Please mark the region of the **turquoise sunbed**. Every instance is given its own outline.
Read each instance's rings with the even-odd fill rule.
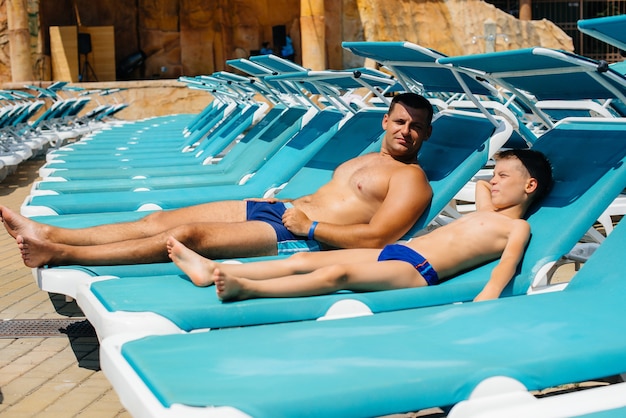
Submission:
[[[483,105],[486,101],[502,104],[504,100],[496,89],[483,79],[476,78],[457,71],[450,67],[439,64],[438,60],[447,56],[439,52],[410,42],[345,42],[341,45],[356,55],[375,60],[395,73],[406,89],[425,92],[436,97],[442,95],[446,97],[465,98],[473,103],[476,109],[489,117],[493,114],[488,107]],[[536,141],[536,136],[514,117],[508,119],[515,130],[506,147],[524,147]]]
[[[58,284],[65,283],[65,291],[70,291],[68,281],[75,288],[83,282],[76,296],[79,304],[97,330],[101,338],[113,333],[136,329],[141,322],[143,331],[149,328],[163,332],[162,323],[170,323],[167,332],[173,332],[171,325],[177,330],[186,330],[269,322],[313,319],[323,315],[339,299],[353,299],[350,294],[326,296],[302,300],[284,299],[250,301],[240,304],[223,304],[217,300],[213,288],[196,288],[168,263],[160,271],[151,266],[142,272],[139,267],[131,266],[125,272],[121,266],[110,268],[86,268],[100,277],[93,279],[63,276],[63,271],[53,272],[58,275],[54,282]],[[479,115],[443,111],[434,122],[434,134],[423,146],[419,157],[433,187],[434,195],[431,205],[407,234],[407,238],[415,235],[436,217],[464,184],[486,163],[488,159],[507,139],[511,131],[494,132],[491,122]],[[321,164],[309,164],[301,173],[323,183],[333,170]],[[155,306],[135,293],[139,288],[149,286],[154,295],[161,295],[163,291],[174,297]],[[375,309],[383,305],[388,306],[382,309],[393,309],[392,294],[387,302],[377,304],[378,295],[357,295],[358,300],[368,305],[371,300]],[[298,185],[294,177],[283,191],[289,193],[288,188],[293,185],[298,192],[308,192],[306,184]],[[122,276],[119,280],[100,281],[89,286],[89,282],[112,276]],[[157,318],[154,328],[138,318]],[[119,298],[121,288],[126,288],[126,303]],[[458,130],[474,133],[462,137],[458,136]],[[155,296],[152,300],[161,300],[161,296]],[[412,297],[400,298],[408,301]]]
[[[119,192],[123,191],[169,189],[226,184],[238,184],[245,176],[256,172],[263,163],[274,155],[296,132],[302,123],[317,123],[313,109],[309,110],[309,116],[306,109],[293,107],[288,109],[277,105],[242,138],[216,164],[199,164],[175,166],[168,169],[161,167],[97,170],[102,179],[74,179],[70,181],[59,182],[49,181],[37,183],[37,190],[60,194],[69,193]],[[125,179],[120,177],[126,173]],[[322,115],[319,119],[325,119]]]
[[[154,209],[169,209],[212,201],[220,196],[213,187],[221,185],[235,186],[247,175],[257,171],[266,163],[265,158],[269,158],[273,155],[301,130],[307,109],[293,107],[284,112],[268,126],[263,128],[247,141],[241,142],[235,146],[233,157],[227,159],[224,171],[220,172],[221,164],[213,166],[218,168],[203,167],[205,171],[193,171],[198,177],[207,174],[205,178],[180,179],[152,181],[156,190],[142,190],[141,180],[137,180],[138,186],[128,185],[124,191],[111,191],[96,193],[83,193],[79,192],[60,195],[30,195],[22,206],[22,214],[36,215],[41,214],[66,214],[112,212]],[[270,186],[256,182],[261,188],[249,190],[252,186],[248,186],[248,197],[261,194]],[[258,154],[236,164],[237,157],[242,157],[239,151],[256,150]],[[327,121],[332,112],[318,115],[323,126],[328,127]],[[185,175],[184,167],[172,167],[172,171]],[[337,123],[337,118],[330,117]],[[317,132],[317,126],[312,127]],[[144,182],[149,187],[150,182]],[[201,164],[197,162],[195,168]],[[318,123],[316,119],[314,125]]]
[[[214,126],[228,114],[232,113],[232,107],[225,105],[209,105],[212,110],[210,114],[202,113],[197,116],[202,125],[195,125],[194,131],[188,131],[188,135],[184,134],[183,126],[174,123],[173,133],[170,128],[171,122],[171,116],[126,123],[88,136],[79,141],[62,148],[58,153],[52,153],[47,159],[47,164],[40,168],[39,172],[42,177],[52,177],[70,179],[72,171],[75,177],[81,178],[81,172],[94,177],[94,171],[89,169],[69,171],[67,167],[60,166],[55,161],[63,162],[67,159],[73,159],[88,158],[93,155],[104,155],[110,157],[118,153],[130,150],[145,151],[157,147],[174,152],[182,152],[188,147],[204,138]],[[58,168],[53,168],[55,163]]]
[[[117,182],[106,182],[105,187],[123,187],[142,190],[141,196],[131,194],[121,195],[100,195],[96,200],[101,202],[107,200],[108,207],[120,210],[119,204],[136,205],[136,198],[142,199],[144,208],[151,203],[145,203],[147,199],[164,200],[164,197],[144,192],[148,188],[167,188],[189,186],[215,185],[241,182],[243,175],[249,175],[259,168],[265,157],[271,156],[295,131],[300,125],[294,120],[288,120],[294,112],[299,112],[302,107],[290,107],[281,117],[280,124],[274,126],[263,134],[263,142],[255,141],[241,141],[231,149],[217,166],[219,167],[206,168],[197,174],[206,174],[212,172],[212,168],[220,174],[219,178],[214,177],[190,178],[183,179],[177,185],[175,179],[145,180],[141,179],[133,182],[127,186],[121,185]],[[329,73],[330,80],[323,81],[334,88],[341,81],[340,89],[361,87],[365,85],[372,89],[380,86],[385,88],[396,83],[389,76],[382,73],[375,74],[369,71],[365,74],[348,71]],[[37,205],[53,202],[57,214],[62,201],[55,198],[47,197],[31,197],[32,203],[23,205],[23,211],[34,215],[39,209]],[[107,179],[130,172],[134,175],[139,175],[138,170],[112,170],[105,172],[101,168],[97,173]],[[94,210],[77,203],[80,196],[72,197],[69,205],[73,211],[89,212]],[[244,163],[239,162],[239,157],[250,147],[256,156],[247,157]],[[79,186],[89,188],[90,193],[101,191],[97,186],[87,183]],[[227,176],[222,167],[235,167],[236,160],[238,162],[231,175]],[[309,81],[309,86],[321,82],[319,74],[315,80]],[[181,168],[177,173],[183,176],[190,173]],[[95,204],[93,196],[87,199],[90,205]],[[72,185],[62,185],[66,189],[74,190]],[[367,84],[360,80],[354,81],[359,78],[367,78]],[[143,172],[142,177],[155,172]],[[267,148],[266,152],[258,152],[262,148]],[[347,105],[345,111],[353,111]],[[309,107],[310,111],[316,109]],[[103,210],[101,205],[98,210]]]
[[[80,180],[111,179],[133,179],[145,177],[192,174],[196,172],[202,173],[202,166],[210,163],[214,160],[208,155],[219,151],[215,149],[211,150],[204,149],[204,153],[195,158],[202,150],[195,152],[191,145],[202,140],[207,132],[204,128],[199,128],[190,136],[177,141],[176,150],[171,150],[167,155],[185,152],[196,159],[192,164],[182,164],[178,167],[171,163],[158,166],[131,167],[121,163],[118,167],[93,169],[64,169],[50,170],[43,166],[39,173],[49,181],[63,180],[70,181]],[[107,152],[111,154],[118,154],[118,150],[125,150],[129,148],[149,154],[152,143],[156,148],[157,155],[159,155],[158,143],[154,144],[153,138],[168,134],[162,131],[162,125],[139,126],[137,132],[122,132],[126,139],[122,143],[108,144],[108,136],[97,142],[103,146],[96,145],[97,152]],[[284,106],[278,106],[269,110],[260,121],[253,126],[243,136],[249,140],[260,135],[273,124],[286,110]],[[209,136],[216,137],[223,146],[222,137],[232,137],[232,133],[221,130],[212,132]],[[90,157],[89,152],[80,152],[81,156],[87,161]],[[174,136],[182,138],[179,130],[174,133]],[[300,113],[296,109],[293,113]],[[207,136],[206,140],[211,140]],[[235,131],[240,132],[239,128]]]
[[[527,94],[532,94],[536,100],[574,100],[589,99],[598,100],[617,99],[625,103],[626,95],[626,77],[610,68],[606,63],[593,60],[567,52],[538,47],[525,49],[464,56],[438,58],[438,63],[449,66],[465,74],[484,79],[501,86],[514,93],[518,99],[528,105],[547,127],[551,127],[553,123],[547,115],[538,109]]]
[[[191,115],[181,115],[157,117],[138,121],[129,122],[106,129],[99,130],[74,143],[64,146],[48,154],[47,161],[60,160],[67,161],[72,159],[96,156],[101,157],[114,151],[118,153],[144,153],[152,149],[176,151],[182,152],[185,148],[201,140],[218,122],[224,118],[226,112],[231,113],[229,106],[214,100],[201,112],[191,118]]]
[[[274,189],[279,190],[283,185],[291,180],[306,177],[306,190],[319,188],[325,181],[312,174],[322,167],[331,171],[341,163],[359,154],[379,151],[382,132],[381,120],[387,110],[372,108],[362,110],[344,121],[340,127],[337,123],[344,115],[336,110],[326,109],[320,113],[327,114],[328,122],[317,124],[309,124],[289,142],[254,175],[246,184],[239,186],[214,186],[211,190],[211,194],[204,196],[203,201],[260,197],[266,192],[273,193]],[[37,217],[36,219],[45,223],[73,228],[91,226],[99,224],[132,220],[145,216],[146,212],[112,212],[107,214],[92,214]],[[46,291],[74,295],[77,279],[72,272],[79,271],[79,276],[83,276],[81,267],[74,266],[69,268],[46,268],[38,269],[37,278],[40,288]],[[151,265],[127,266],[127,268],[138,269],[152,268]],[[156,268],[161,269],[169,264],[157,264]]]
[[[483,396],[507,396],[512,378],[532,391],[626,372],[626,327],[617,319],[626,315],[623,247],[626,243],[626,225],[619,225],[564,291],[530,296],[526,295],[484,302],[390,312],[372,316],[320,322],[303,322],[232,329],[181,335],[151,336],[132,341],[132,337],[122,335],[102,341],[100,357],[102,368],[126,408],[134,415],[171,416],[190,414],[209,416],[299,417],[304,416],[378,416],[452,405],[467,400],[480,384]]]
[[[92,272],[103,276],[118,275],[123,278],[82,284],[76,296],[81,307],[102,337],[124,330],[143,331],[150,329],[160,332],[187,332],[192,330],[313,319],[319,318],[345,305],[348,314],[367,313],[469,301],[477,295],[484,285],[496,263],[492,262],[433,287],[366,293],[346,293],[306,298],[262,299],[231,303],[222,303],[218,301],[213,288],[197,288],[179,272],[171,271],[167,276],[164,267],[159,276],[146,276],[138,273],[139,269],[105,268],[92,268]],[[560,124],[535,145],[552,159],[555,171],[556,184],[550,195],[528,219],[534,234],[516,275],[504,292],[504,296],[520,295],[530,291],[537,291],[546,286],[543,280],[547,271],[576,244],[612,200],[626,185],[626,168],[622,165],[626,158],[626,123],[580,120]],[[559,229],[559,239],[554,239],[554,228]],[[151,292],[144,292],[148,282]],[[581,170],[585,172],[585,176],[579,176]],[[595,134],[602,130],[602,137]],[[435,197],[438,191],[434,184]],[[593,147],[585,149],[591,143]]]
[[[255,114],[259,109],[259,105],[253,104],[239,107],[224,118],[206,137],[201,139],[200,144],[188,152],[175,152],[176,150],[168,147],[163,153],[159,154],[156,148],[153,153],[148,152],[138,153],[124,153],[118,156],[114,154],[96,156],[92,155],[87,158],[82,158],[78,156],[67,161],[51,161],[46,164],[46,168],[50,170],[64,169],[68,170],[79,169],[90,169],[94,170],[104,168],[173,166],[187,164],[197,164],[202,162],[207,158],[214,157],[224,150],[235,138],[251,125]]]
[[[626,14],[621,15],[589,19],[579,20],[577,24],[578,28],[581,32],[614,46],[626,52]]]

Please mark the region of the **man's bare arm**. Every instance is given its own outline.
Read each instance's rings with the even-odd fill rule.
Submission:
[[[341,248],[381,248],[385,245],[396,241],[402,237],[413,225],[422,214],[432,199],[432,190],[423,171],[414,167],[407,167],[394,174],[390,180],[387,196],[368,224],[339,225],[324,223],[318,223],[314,235],[315,239],[331,246]]]
[[[498,298],[503,290],[510,281],[515,273],[516,269],[524,254],[530,235],[530,226],[525,220],[515,220],[513,229],[511,231],[507,243],[498,263],[493,270],[490,279],[481,292],[476,297],[473,301],[480,301]]]

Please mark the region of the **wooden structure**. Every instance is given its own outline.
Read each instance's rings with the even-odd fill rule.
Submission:
[[[92,68],[98,81],[116,81],[114,26],[51,26],[50,31],[51,59],[52,63],[52,80],[75,82],[80,81],[81,70],[87,57]],[[79,56],[78,45],[78,32],[90,34],[91,42],[91,50],[86,57]],[[83,81],[97,81],[91,79]]]

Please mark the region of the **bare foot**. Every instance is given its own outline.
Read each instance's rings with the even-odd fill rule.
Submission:
[[[219,268],[215,268],[213,272],[213,281],[215,282],[217,295],[220,300],[225,301],[241,300],[249,298],[249,296],[245,290],[243,284],[244,279],[229,275],[220,271]]]
[[[36,223],[4,206],[0,206],[0,218],[1,218],[5,228],[10,235],[15,239],[19,235],[31,237],[35,237],[38,239],[45,240],[47,239],[47,235],[45,231],[45,226]]]
[[[56,249],[54,248],[55,244],[48,244],[44,242],[29,238],[17,235],[16,239],[24,264],[28,267],[34,268],[43,266],[50,263],[52,259],[52,255],[55,253]]]
[[[203,287],[213,284],[213,272],[218,263],[203,257],[187,247],[173,237],[169,237],[167,241],[167,249],[169,258],[190,278],[195,285]]]

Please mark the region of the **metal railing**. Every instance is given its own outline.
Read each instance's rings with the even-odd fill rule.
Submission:
[[[575,53],[597,60],[604,60],[610,63],[622,61],[623,57],[618,49],[603,42],[583,34],[577,28],[577,20],[626,14],[626,0],[532,0],[532,19],[536,20],[544,18],[553,22],[572,38]],[[519,0],[489,0],[487,1],[502,10],[516,17],[519,17]]]

